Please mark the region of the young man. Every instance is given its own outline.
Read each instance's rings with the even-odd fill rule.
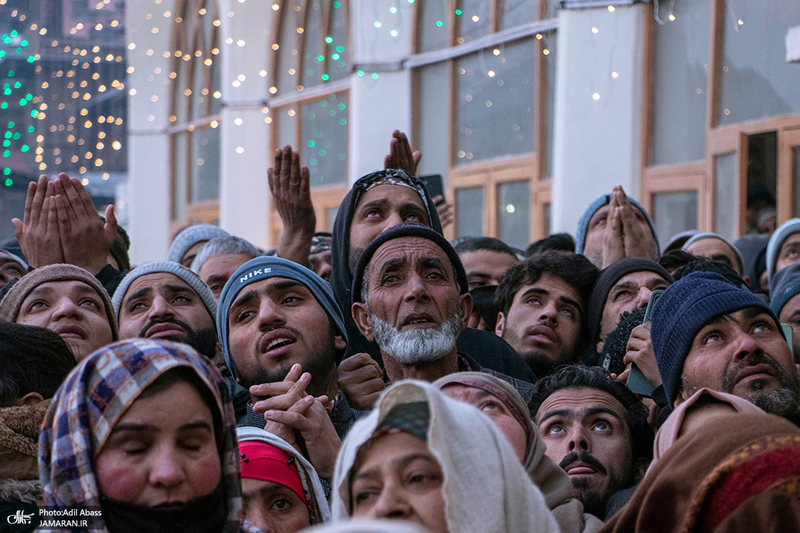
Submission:
[[[498,319],[495,332],[510,344],[526,362],[538,377],[544,376],[560,365],[576,363],[585,351],[588,342],[586,334],[586,309],[588,300],[599,271],[585,256],[567,252],[547,251],[532,256],[522,263],[510,269],[503,278],[496,292]]]

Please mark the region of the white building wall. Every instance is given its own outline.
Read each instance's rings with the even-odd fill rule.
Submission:
[[[605,8],[559,10],[558,46],[554,149],[554,175],[552,187],[552,231],[574,233],[579,219],[586,207],[601,194],[610,192],[614,185],[621,184],[629,195],[639,200],[641,159],[641,138],[642,50],[645,7],[642,3],[627,7],[619,6],[612,12]]]

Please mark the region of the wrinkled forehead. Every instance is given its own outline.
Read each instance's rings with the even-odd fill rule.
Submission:
[[[563,417],[578,420],[600,413],[605,413],[616,417],[624,423],[628,411],[619,400],[609,393],[603,390],[587,387],[570,387],[557,390],[547,397],[541,405],[536,415],[536,420],[538,424],[546,419],[555,416]]]
[[[397,204],[414,203],[427,210],[423,192],[416,188],[401,182],[398,183],[386,182],[381,181],[369,186],[362,192],[357,201],[356,205],[356,209],[369,202],[382,201],[386,201],[392,204]]]
[[[49,297],[61,297],[66,295],[71,297],[89,295],[93,295],[99,298],[100,296],[92,287],[84,282],[77,280],[63,280],[61,281],[49,281],[40,284],[28,294],[23,303],[36,298]]]
[[[419,263],[430,263],[441,262],[447,269],[452,269],[452,264],[446,252],[433,241],[420,237],[400,237],[386,242],[377,249],[370,261],[368,268],[372,272],[382,269],[389,262],[410,267]]]
[[[179,277],[174,274],[167,272],[152,272],[154,273],[145,274],[135,279],[130,285],[125,295],[126,298],[141,292],[141,291],[149,289],[154,293],[163,293],[180,289],[195,292],[191,286]]]
[[[654,288],[652,287],[670,283],[658,273],[650,271],[638,271],[636,272],[632,272],[625,275],[615,282],[612,288],[625,285],[637,287],[643,287]]]

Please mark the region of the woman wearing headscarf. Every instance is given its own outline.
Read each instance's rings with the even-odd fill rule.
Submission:
[[[46,415],[39,441],[39,469],[45,505],[62,507],[69,506],[101,508],[102,520],[90,529],[114,533],[137,532],[219,532],[258,531],[241,520],[242,504],[239,480],[240,470],[232,404],[226,384],[218,371],[193,349],[182,344],[144,339],[132,339],[112,344],[91,354],[72,371],[55,395]]]
[[[281,438],[262,429],[251,427],[240,427],[236,430],[239,443],[242,477],[242,491],[244,502],[244,515],[246,520],[263,531],[274,533],[294,533],[309,526],[330,520],[330,509],[320,479],[311,463],[297,450]]]
[[[434,533],[555,532],[560,530],[547,506],[541,492],[530,480],[508,441],[491,421],[474,408],[446,397],[430,384],[414,380],[404,380],[390,387],[377,402],[374,410],[355,424],[345,440],[338,456],[334,475],[332,512],[335,521],[348,518],[394,518],[416,522]]]
[[[566,473],[545,454],[546,446],[539,437],[538,430],[532,420],[528,406],[513,386],[498,377],[483,372],[459,372],[444,377],[433,383],[447,396],[471,404],[488,416],[508,439],[534,484],[541,489],[547,504],[563,533],[595,532],[604,525],[597,517],[583,512],[583,505],[573,496],[572,485]]]
[[[775,532],[800,531],[800,429],[784,419],[766,413],[740,412],[722,402],[717,402],[709,412],[701,412],[700,423],[692,421],[692,427],[679,437],[646,475],[629,502],[605,524],[602,532],[723,532],[744,531]]]

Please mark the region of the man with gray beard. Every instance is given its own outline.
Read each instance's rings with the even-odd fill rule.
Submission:
[[[684,277],[667,289],[653,311],[651,331],[652,344],[668,401],[676,406],[690,398],[694,393],[703,388],[729,393],[747,400],[767,412],[788,419],[797,424],[800,420],[800,380],[790,347],[783,335],[779,320],[765,303],[746,289],[737,287],[718,274],[707,272],[695,272]]]
[[[433,382],[440,377],[460,371],[472,370],[489,372],[508,381],[518,389],[527,402],[531,397],[531,384],[483,368],[471,358],[457,351],[457,338],[466,326],[472,307],[472,301],[464,269],[456,252],[442,235],[424,226],[404,224],[386,230],[364,250],[356,266],[352,290],[353,302],[351,310],[354,321],[365,338],[378,344],[384,364],[386,377],[389,382],[412,378]]]

